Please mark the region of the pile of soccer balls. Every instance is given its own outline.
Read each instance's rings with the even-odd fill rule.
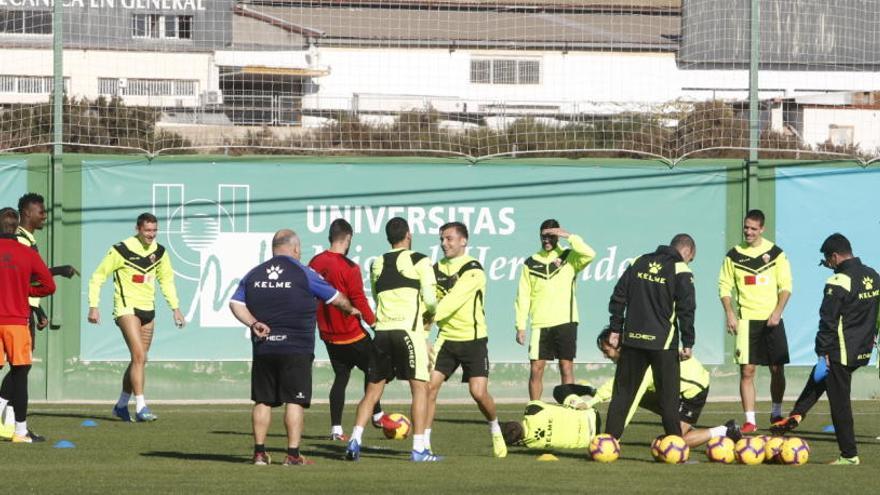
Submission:
[[[773,463],[791,465],[802,465],[807,463],[810,453],[810,448],[806,441],[798,437],[759,436],[755,437],[744,437],[735,443],[727,437],[713,438],[707,444],[705,452],[710,462],[729,464],[736,462],[747,465],[756,465],[764,463]]]

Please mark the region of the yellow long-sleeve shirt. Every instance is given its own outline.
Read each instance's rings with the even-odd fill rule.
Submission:
[[[174,274],[170,258],[164,247],[155,242],[149,245],[143,245],[137,237],[131,237],[112,246],[89,280],[89,307],[98,307],[101,287],[107,278],[112,275],[114,282],[114,316],[130,314],[134,308],[147,311],[153,310],[155,306],[155,285],[157,281],[166,300],[171,309],[179,309],[179,301],[174,282]]]
[[[530,319],[532,328],[545,328],[571,322],[579,322],[576,298],[576,277],[595,257],[596,252],[577,235],[569,235],[568,240],[571,249],[563,249],[560,245],[550,251],[539,251],[524,262],[519,282],[515,304],[515,324],[517,330],[524,330]]]
[[[486,278],[484,270],[478,261],[470,256],[464,255],[452,259],[444,258],[434,265],[434,269],[437,282],[438,301],[435,317],[439,331],[438,337],[450,341],[466,341],[479,339],[487,336],[487,328],[484,309],[484,302],[486,287]]]
[[[783,291],[792,292],[792,279],[790,263],[782,249],[763,238],[761,244],[754,248],[746,244],[736,246],[729,251],[725,257],[720,271],[718,284],[720,297],[733,297],[734,288],[737,294],[736,300],[739,312],[739,318],[747,320],[766,320],[776,307],[779,293]]]
[[[430,260],[427,256],[407,249],[399,248],[386,253],[374,261],[371,267],[371,285],[373,297],[376,302],[376,330],[402,330],[415,331],[422,328],[422,317],[424,313],[434,313],[436,309],[436,279]]]
[[[19,226],[16,230],[16,235],[18,242],[35,250],[37,243],[34,235],[23,227]],[[38,297],[29,297],[28,299],[30,307],[39,307],[42,299]]]

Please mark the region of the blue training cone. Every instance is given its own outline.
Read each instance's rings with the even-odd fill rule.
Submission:
[[[822,431],[825,433],[835,433],[835,428],[833,424],[829,425],[827,425],[823,427]]]
[[[54,448],[63,449],[75,448],[75,444],[74,443],[67,440],[60,440],[54,444]]]
[[[97,427],[97,422],[93,420],[89,419],[85,420],[81,423],[81,426],[86,427]]]

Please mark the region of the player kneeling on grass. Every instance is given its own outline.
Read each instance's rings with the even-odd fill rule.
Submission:
[[[266,465],[271,462],[264,445],[271,420],[271,408],[286,404],[284,424],[287,430],[287,456],[283,465],[313,464],[301,455],[299,447],[304,423],[304,409],[309,407],[312,390],[312,365],[314,354],[317,298],[351,316],[360,316],[359,311],[351,305],[347,297],[332,287],[313,270],[300,262],[301,246],[297,234],[291,230],[279,230],[272,240],[273,257],[253,269],[242,279],[230,302],[230,308],[235,317],[252,331],[253,355],[251,398],[255,403],[253,410],[254,453],[253,465]]]
[[[474,258],[466,254],[468,239],[467,227],[458,221],[444,224],[440,229],[440,237],[444,258],[434,265],[435,276],[437,280],[438,302],[434,318],[440,331],[433,346],[434,368],[431,372],[428,388],[427,427],[425,431],[426,446],[430,449],[430,432],[436,409],[436,401],[441,385],[461,366],[463,370],[462,382],[467,383],[472,397],[489,424],[494,456],[500,458],[506,457],[507,451],[497,419],[495,401],[488,391],[489,360],[487,343],[488,337],[484,306],[486,278],[482,265]]]
[[[577,395],[573,394],[563,398],[560,404],[552,404],[537,400],[528,402],[522,421],[510,421],[501,424],[502,435],[507,445],[519,445],[535,449],[587,449],[593,437],[601,430],[601,420],[597,412]],[[554,396],[558,395],[556,391],[569,385],[559,385],[554,390]]]
[[[732,418],[724,424],[711,428],[699,428],[695,427],[707,398],[710,384],[710,374],[695,357],[691,358],[681,362],[680,383],[680,414],[682,435],[689,447],[694,447],[708,442],[710,438],[726,436],[736,442],[743,436]],[[656,389],[653,379],[653,375],[649,366],[639,387],[634,401],[625,421],[625,425],[629,424],[638,406],[660,415],[659,402],[656,396]],[[554,390],[554,396],[559,400],[571,394],[594,396],[585,403],[590,407],[611,400],[614,382],[613,378],[597,389],[581,385],[566,385],[558,387]],[[597,346],[606,358],[616,363],[620,354],[620,349],[613,347],[609,341],[610,329],[606,329],[597,337]]]

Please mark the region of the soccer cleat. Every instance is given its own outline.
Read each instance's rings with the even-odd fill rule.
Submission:
[[[829,463],[831,465],[860,465],[860,460],[858,456],[848,458],[841,456],[838,459]]]
[[[112,416],[116,417],[125,422],[132,422],[131,416],[127,406],[120,407],[114,406],[112,412]]]
[[[758,429],[756,424],[748,422],[746,422],[741,428],[741,432],[745,434],[750,433],[754,433]]]
[[[374,428],[383,428],[384,426],[384,421],[388,419],[388,415],[387,414],[383,414],[380,418],[379,420],[372,419],[371,421]]]
[[[255,452],[253,456],[252,463],[254,465],[267,465],[271,464],[271,459],[267,452]]]
[[[505,458],[507,455],[507,447],[503,437],[501,433],[492,433],[493,453],[494,457],[499,458]]]
[[[11,440],[14,433],[14,424],[10,424],[8,425],[4,424],[0,426],[0,440]]]
[[[772,425],[786,419],[785,417],[781,416],[771,416],[770,420],[770,424]]]
[[[331,433],[329,437],[330,441],[337,441],[346,442],[349,440],[347,436],[345,434],[341,433]]]
[[[314,461],[307,459],[303,456],[296,456],[287,455],[285,459],[282,464],[284,466],[314,465]]]
[[[737,424],[735,420],[731,419],[724,424],[726,428],[726,437],[731,439],[735,443],[739,441],[743,437],[742,432],[740,428]]]
[[[27,434],[21,436],[14,433],[11,439],[12,443],[38,443],[45,442],[46,438],[33,432],[32,430],[28,429]]]
[[[415,451],[411,451],[411,461],[416,462],[437,462],[442,460],[442,457],[436,455],[427,449],[420,452]]]
[[[346,449],[345,459],[351,461],[358,461],[360,457],[360,447],[359,443],[355,440],[351,439],[348,444],[347,451]]]
[[[155,421],[159,418],[154,414],[151,411],[148,407],[143,407],[140,411],[136,413],[136,422],[150,422]]]
[[[792,414],[791,416],[782,419],[771,425],[770,430],[773,434],[780,435],[790,432],[797,428],[802,420],[802,416],[797,414]]]

